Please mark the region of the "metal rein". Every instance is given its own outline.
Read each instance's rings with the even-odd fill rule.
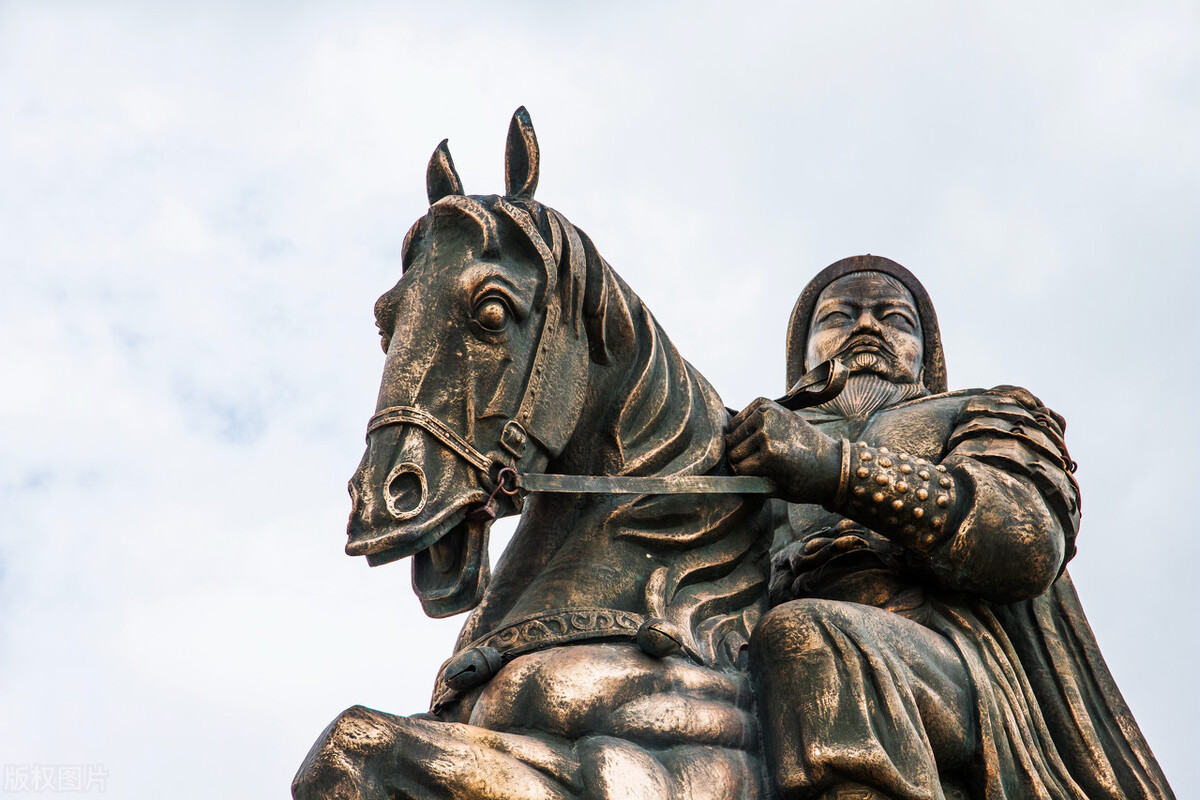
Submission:
[[[548,310],[530,374],[517,415],[506,422],[497,443],[509,456],[498,458],[483,454],[463,437],[435,416],[413,406],[392,406],[377,412],[369,422],[366,435],[389,425],[410,424],[422,428],[475,468],[493,489],[481,512],[494,518],[497,494],[503,493],[516,500],[521,493],[573,493],[654,495],[675,494],[775,494],[778,487],[771,481],[761,477],[692,475],[664,476],[608,476],[520,473],[516,468],[530,437],[528,429],[536,396],[540,393],[545,375],[545,355],[558,327],[559,308],[553,303]],[[830,360],[803,376],[779,402],[792,409],[814,405],[836,395],[844,385],[848,371],[838,362]]]

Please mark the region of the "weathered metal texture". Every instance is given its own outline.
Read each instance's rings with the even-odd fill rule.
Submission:
[[[402,279],[375,306],[387,359],[366,453],[353,479],[348,551],[377,565],[412,556],[414,588],[431,616],[472,612],[437,681],[430,713],[401,717],[355,706],[338,717],[313,745],[292,786],[296,798],[759,798],[1169,798],[1172,794],[1103,663],[1064,567],[1074,552],[1080,502],[1060,417],[1017,386],[950,393],[932,303],[916,278],[895,262],[870,255],[843,260],[821,272],[802,294],[789,331],[789,393],[776,402],[761,398],[731,420],[714,390],[679,355],[634,293],[615,275],[584,233],[534,199],[540,155],[528,115],[519,108],[508,131],[505,196],[466,196],[444,140],[426,171],[430,210],[404,239]],[[521,521],[493,576],[487,562],[487,535],[494,517],[521,512]]]

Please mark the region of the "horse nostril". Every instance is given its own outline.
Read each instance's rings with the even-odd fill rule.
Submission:
[[[386,500],[388,509],[392,516],[399,520],[410,518],[420,512],[424,505],[426,494],[424,474],[420,467],[411,463],[404,463],[397,466],[389,477],[386,487]]]

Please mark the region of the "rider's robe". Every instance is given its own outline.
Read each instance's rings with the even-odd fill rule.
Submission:
[[[776,629],[817,631],[803,650],[768,660],[768,676],[760,710],[770,772],[781,797],[807,797],[838,781],[860,782],[899,800],[938,800],[962,791],[985,800],[1136,798],[1168,798],[1174,796],[1106,668],[1064,566],[1073,554],[1079,518],[1079,494],[1062,436],[1064,421],[1023,389],[1001,387],[930,395],[894,405],[857,421],[822,408],[799,412],[827,434],[942,463],[965,490],[966,510],[959,525],[929,552],[917,554],[833,511],[810,505],[789,505],[779,517],[772,570],[772,615],[790,624]],[[906,631],[937,636],[923,641],[949,654],[951,672],[970,689],[958,699],[929,696],[933,682],[920,676],[936,669],[905,650]],[[1014,537],[1056,564],[1059,576],[1048,589],[1034,588],[1007,559]],[[833,689],[804,696],[820,658],[835,658]],[[939,763],[933,752],[954,735],[970,750],[953,764]],[[760,650],[787,646],[787,634],[773,642],[768,630],[754,644]],[[967,716],[950,725],[946,718]]]

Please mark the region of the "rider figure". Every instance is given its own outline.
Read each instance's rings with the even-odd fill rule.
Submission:
[[[769,779],[780,798],[893,798],[901,800],[1134,797],[1170,797],[1170,791],[1115,688],[1077,691],[1103,665],[1063,567],[1074,553],[1080,498],[1063,437],[1064,421],[1026,390],[1011,386],[947,392],[942,346],[933,307],[922,285],[903,267],[885,258],[864,255],[837,262],[820,273],[801,294],[789,328],[788,383],[827,359],[838,358],[851,372],[840,396],[797,413],[760,398],[733,420],[727,440],[729,461],[737,472],[772,478],[782,489],[772,559],[771,610],[753,634],[752,657]],[[1062,646],[1047,645],[1047,627]],[[1084,669],[1079,651],[1095,659]]]

